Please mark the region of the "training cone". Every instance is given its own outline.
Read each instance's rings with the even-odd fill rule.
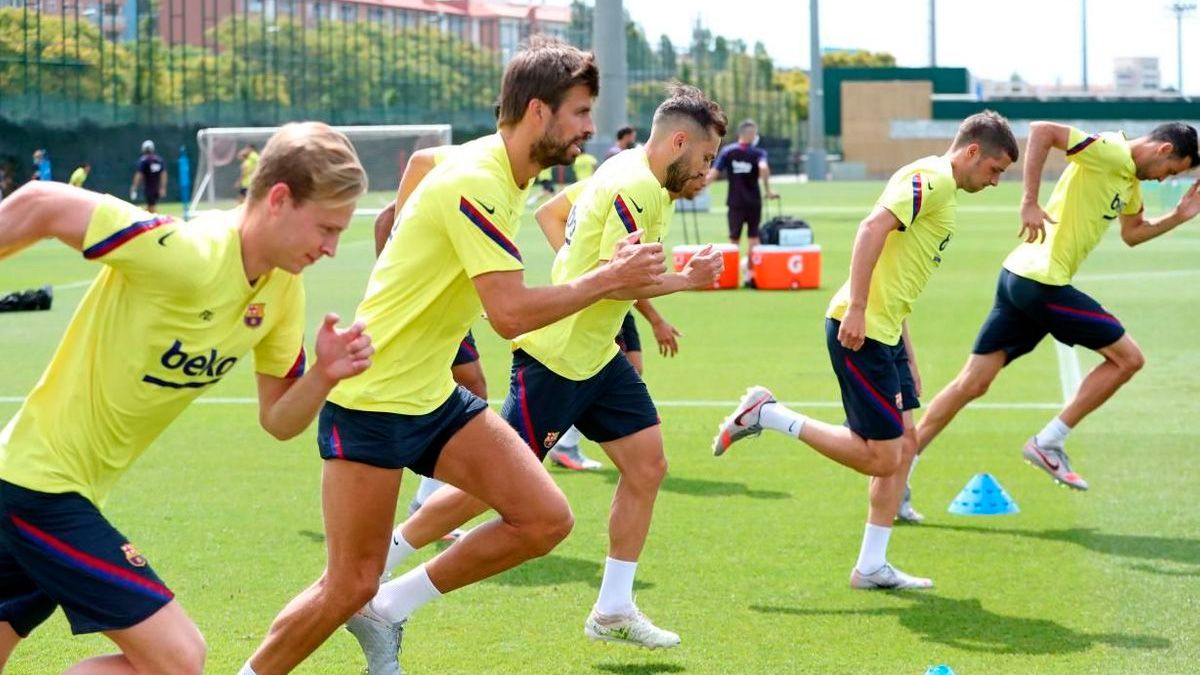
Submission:
[[[941,664],[942,665],[932,666],[925,671],[924,675],[955,675],[954,671],[947,665]]]
[[[1009,495],[992,475],[988,473],[983,473],[974,475],[951,503],[948,509],[950,513],[962,515],[998,515],[1011,514],[1019,512],[1019,508]]]

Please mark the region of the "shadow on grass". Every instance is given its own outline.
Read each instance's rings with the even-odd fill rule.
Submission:
[[[325,543],[325,537],[324,533],[305,529],[306,530],[299,530],[298,533],[301,537],[308,539],[315,543]]]
[[[1135,565],[1133,569],[1171,576],[1187,576],[1200,575],[1200,539],[1105,533],[1093,528],[1073,528],[1035,531],[1015,529],[927,523],[920,526],[924,528],[939,529],[987,534],[1001,534],[1043,540],[1075,544],[1090,551],[1105,554],[1151,561],[1176,563],[1193,566],[1193,570],[1166,570],[1150,565]]]
[[[742,483],[678,477],[668,474],[661,486],[659,491],[691,496],[706,497],[744,496],[753,499],[777,500],[790,498],[792,494],[788,492],[768,490],[756,490]],[[594,473],[602,474],[610,484],[616,484],[620,474],[614,469],[605,469]]]
[[[598,560],[590,560],[556,555],[552,554],[526,562],[497,576],[489,578],[483,582],[509,586],[522,587],[552,586],[563,584],[581,583],[599,588],[603,570],[602,557]],[[634,589],[641,590],[653,588],[653,583],[635,580]]]
[[[862,609],[817,609],[771,606],[750,606],[752,610],[765,613],[799,616],[897,616],[900,625],[928,641],[971,652],[1019,655],[1063,654],[1085,651],[1101,643],[1123,649],[1158,650],[1170,648],[1171,640],[1156,636],[1119,634],[1091,634],[1079,632],[1050,620],[1001,615],[984,609],[978,599],[951,599],[920,592],[894,592],[887,594],[914,603],[906,607]]]
[[[684,667],[674,663],[625,663],[621,664],[596,664],[596,670],[621,675],[653,675],[661,673],[679,673],[687,671]]]

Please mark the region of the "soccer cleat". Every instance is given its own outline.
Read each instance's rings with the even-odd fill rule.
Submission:
[[[713,441],[712,447],[714,456],[722,456],[733,443],[744,438],[759,435],[762,430],[760,423],[761,408],[766,404],[776,402],[773,395],[766,387],[755,386],[748,389],[733,412],[723,420]]]
[[[392,624],[375,614],[367,605],[348,620],[345,627],[357,640],[367,660],[367,674],[372,675],[404,675],[399,663],[404,621]]]
[[[632,614],[621,616],[609,616],[601,614],[593,609],[585,622],[584,631],[586,636],[594,640],[621,643],[651,649],[662,649],[674,647],[680,644],[680,637],[676,634],[656,626],[639,610],[635,608]]]
[[[921,523],[925,517],[912,506],[911,488],[907,484],[902,501],[898,509],[895,519],[904,523],[915,524]]]
[[[854,568],[850,577],[850,588],[865,590],[884,589],[891,590],[929,588],[933,587],[933,583],[930,579],[911,576],[896,569],[890,564],[886,563],[872,574],[864,574]]]
[[[589,458],[583,453],[578,445],[561,447],[557,445],[547,453],[551,462],[557,466],[571,470],[582,471],[599,470],[603,465],[599,462]]]
[[[1088,482],[1072,471],[1067,453],[1062,448],[1043,448],[1037,445],[1035,438],[1031,438],[1025,444],[1022,453],[1025,460],[1033,466],[1041,469],[1048,473],[1056,482],[1074,489],[1083,491],[1088,489]]]

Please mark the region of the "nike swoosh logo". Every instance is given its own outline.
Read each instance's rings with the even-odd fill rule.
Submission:
[[[644,209],[639,205],[636,202],[632,197],[630,197],[630,201],[634,206],[636,210],[638,213],[642,213]]]
[[[158,244],[165,247],[165,240],[175,234],[177,231],[173,230],[164,234],[157,239]]]
[[[1053,471],[1057,471],[1060,467],[1059,462],[1053,462],[1044,454],[1041,451],[1038,447],[1034,446],[1034,450],[1036,454],[1040,457],[1047,467]]]
[[[490,215],[493,215],[495,212],[495,206],[489,206],[480,200],[476,199],[476,203],[482,208]]]
[[[749,406],[733,420],[735,425],[741,425],[742,418],[746,415],[752,412],[757,408],[764,404],[768,399],[764,397],[752,405]]]

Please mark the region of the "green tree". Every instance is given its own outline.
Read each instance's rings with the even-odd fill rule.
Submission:
[[[825,67],[868,67],[872,68],[895,67],[896,63],[894,55],[884,52],[872,52],[865,50],[834,50],[823,53],[822,62]]]

